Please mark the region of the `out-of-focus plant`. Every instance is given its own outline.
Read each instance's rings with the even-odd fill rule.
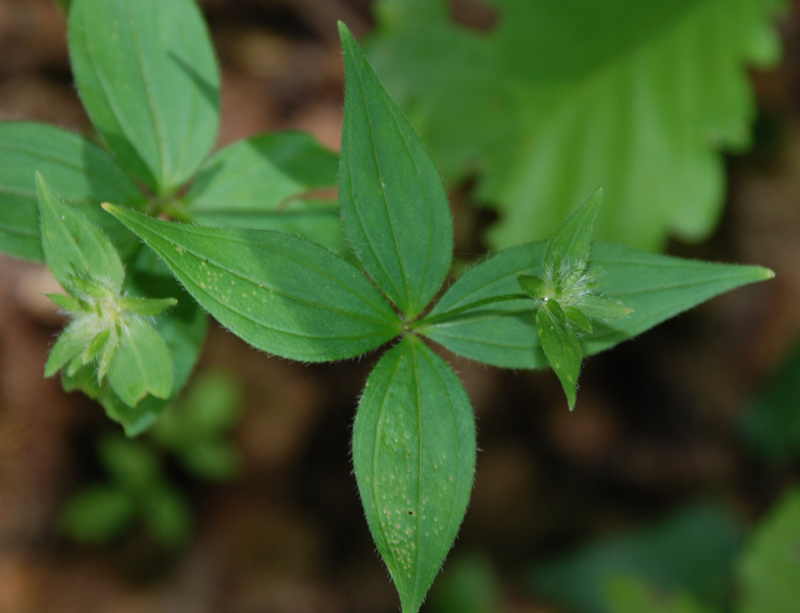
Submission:
[[[375,9],[378,25],[367,46],[368,55],[425,140],[448,182],[477,178],[475,199],[497,209],[500,219],[489,231],[490,245],[503,248],[528,240],[541,240],[596,187],[603,186],[609,195],[597,223],[597,238],[651,250],[661,249],[670,235],[689,242],[703,240],[716,228],[725,194],[723,152],[746,150],[756,106],[745,66],[772,67],[780,56],[780,45],[773,21],[784,0],[567,0],[479,0],[497,15],[490,32],[472,30],[452,20],[446,0],[379,0]]]
[[[101,464],[108,473],[110,481],[91,486],[75,494],[67,503],[62,512],[60,526],[65,535],[79,542],[96,545],[105,544],[118,538],[138,523],[142,523],[157,542],[168,549],[177,548],[186,543],[191,533],[191,512],[184,496],[164,476],[161,460],[142,440],[131,440],[118,435],[101,438],[98,444],[98,454]]]
[[[177,459],[185,470],[198,479],[224,481],[236,476],[240,472],[242,465],[241,455],[233,443],[228,440],[229,431],[238,423],[244,406],[241,385],[234,376],[218,372],[212,372],[200,377],[190,386],[185,395],[170,407],[152,429],[153,439]]]
[[[173,458],[192,476],[200,480],[225,481],[234,478],[240,472],[242,460],[239,451],[226,437],[238,421],[243,405],[241,385],[236,378],[222,373],[210,372],[202,375],[188,388],[186,394],[167,409],[150,435],[137,439],[126,439],[117,435],[101,437],[97,445],[98,461],[109,477],[108,482],[94,484],[79,491],[68,500],[61,514],[61,527],[65,535],[78,542],[96,545],[106,544],[121,537],[138,525],[143,525],[160,545],[168,549],[174,549],[186,543],[191,534],[192,514],[181,488],[171,481],[166,472],[166,460]]]

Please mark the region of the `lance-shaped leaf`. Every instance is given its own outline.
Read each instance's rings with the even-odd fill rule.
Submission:
[[[45,366],[44,376],[49,378],[54,375],[60,370],[78,358],[80,362],[81,356],[87,351],[88,345],[96,336],[79,322],[73,321],[63,331],[52,348]]]
[[[519,294],[519,275],[542,276],[541,264],[544,243],[530,243],[501,252],[468,271],[448,290],[426,319],[432,323],[419,322],[419,331],[447,348],[468,358],[507,368],[538,368],[548,366],[538,338],[530,300],[515,300],[486,304],[482,302],[495,297]],[[772,271],[760,267],[710,263],[651,254],[620,246],[598,243],[593,243],[591,266],[599,271],[597,291],[603,298],[620,301],[633,312],[614,320],[593,322],[593,332],[581,338],[584,355],[597,353],[635,336],[668,319],[719,294],[744,285],[773,277]],[[475,309],[469,306],[481,302]]]
[[[74,0],[69,10],[69,44],[72,67],[80,96],[94,124],[110,148],[120,161],[158,194],[170,193],[194,174],[215,140],[219,117],[219,72],[206,27],[196,3],[190,0]]]
[[[356,415],[353,438],[353,462],[359,490],[372,536],[389,570],[399,593],[404,613],[416,613],[451,547],[466,509],[472,485],[476,451],[475,424],[468,396],[452,369],[415,336],[409,335],[397,346],[383,356],[369,378]]]
[[[74,208],[61,202],[48,186],[41,174],[36,173],[36,186],[39,199],[42,250],[47,264],[56,280],[65,288],[71,288],[76,279],[113,288],[121,289],[124,273],[120,258],[109,239]]]
[[[99,225],[123,252],[130,252],[138,243],[134,236],[100,209],[99,203],[108,200],[135,207],[146,199],[115,160],[101,148],[81,136],[49,125],[27,122],[2,122],[0,126],[0,251],[30,260],[42,260],[35,172],[41,172],[55,192],[68,203],[75,205],[93,222]]]
[[[173,397],[179,393],[187,381],[196,363],[205,339],[208,323],[208,316],[175,279],[168,268],[151,249],[143,249],[135,261],[131,263],[125,288],[128,296],[148,297],[166,303],[177,299],[177,304],[155,318],[154,324],[160,336],[164,339],[170,352],[174,378]]]
[[[339,190],[340,207],[347,236],[369,275],[409,320],[415,317],[432,299],[445,279],[452,257],[453,233],[451,215],[441,179],[424,146],[397,105],[388,95],[348,30],[340,23],[346,76],[345,115],[340,159]]]
[[[548,300],[537,310],[536,325],[541,345],[550,365],[556,373],[567,397],[570,410],[574,408],[576,399],[577,383],[582,358],[581,347],[576,332],[572,329],[564,312],[555,300]]]
[[[603,189],[597,189],[589,199],[554,230],[548,241],[544,256],[544,262],[555,271],[559,271],[563,266],[567,266],[582,269],[587,265],[591,254],[592,229],[598,210],[603,198]]]
[[[279,232],[188,225],[161,221],[110,205],[103,205],[146,242],[165,262],[191,295],[222,324],[249,343],[267,352],[293,359],[318,362],[352,357],[373,349],[397,335],[402,330],[400,319],[388,303],[358,269],[331,251],[304,239]]]
[[[164,399],[169,397],[173,384],[173,373],[169,352],[164,341],[150,323],[138,318],[131,318],[125,325],[121,334],[120,343],[108,373],[109,381],[115,393],[129,406],[134,407],[148,394]]]

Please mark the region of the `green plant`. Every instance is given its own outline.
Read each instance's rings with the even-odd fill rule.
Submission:
[[[721,151],[740,151],[749,147],[749,125],[756,111],[744,64],[766,67],[776,64],[781,47],[772,19],[787,4],[781,0],[681,0],[642,2],[631,0],[572,0],[567,4],[536,0],[478,0],[497,15],[490,32],[472,30],[454,21],[445,0],[380,0],[375,9],[378,26],[367,42],[368,55],[427,143],[449,182],[476,178],[475,200],[497,210],[500,219],[487,233],[491,245],[502,248],[527,240],[541,240],[599,184],[606,188],[609,199],[598,219],[598,238],[651,250],[662,249],[671,235],[688,242],[708,238],[718,222],[726,185]]]
[[[73,319],[49,355],[46,374],[61,370],[66,389],[84,389],[133,435],[149,427],[187,378],[200,346],[206,311],[255,348],[286,358],[317,363],[361,356],[391,342],[367,380],[354,423],[353,456],[356,479],[371,533],[398,589],[404,612],[417,611],[452,545],[470,498],[476,454],[475,424],[470,401],[456,373],[423,339],[429,339],[466,358],[505,368],[554,368],[573,408],[580,362],[726,290],[773,276],[766,268],[686,261],[590,240],[602,192],[597,192],[542,243],[523,244],[493,256],[467,271],[436,300],[452,266],[453,224],[442,181],[423,144],[367,62],[349,31],[340,25],[346,72],[345,120],[339,164],[339,214],[356,263],[309,239],[276,230],[177,223],[160,219],[207,221],[204,196],[213,194],[220,220],[231,222],[230,202],[262,214],[268,223],[297,231],[283,216],[273,215],[276,201],[323,176],[332,156],[300,135],[286,137],[300,152],[281,150],[293,163],[269,154],[276,139],[258,139],[230,147],[203,162],[215,131],[217,79],[208,37],[191,0],[73,0],[69,16],[72,59],[79,91],[99,132],[114,157],[93,144],[42,125],[2,125],[0,144],[14,180],[27,186],[37,170],[38,215],[30,207],[34,199],[9,200],[8,210],[22,213],[14,233],[0,234],[0,246],[12,254],[43,258],[69,295],[52,297]],[[21,149],[19,142],[46,134],[53,136],[46,150]],[[331,235],[313,224],[304,228],[317,238]],[[183,196],[184,185],[200,166],[199,174]],[[127,172],[145,185],[146,197]]]
[[[158,543],[166,549],[175,549],[185,544],[191,534],[192,516],[187,502],[181,492],[165,477],[160,460],[153,450],[139,440],[132,440],[116,435],[101,438],[98,442],[97,451],[100,462],[108,474],[108,481],[91,485],[79,491],[70,498],[62,510],[60,525],[62,531],[73,540],[83,543],[97,545],[106,544],[118,538],[137,523],[141,523]]]

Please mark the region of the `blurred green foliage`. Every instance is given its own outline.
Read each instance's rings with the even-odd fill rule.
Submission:
[[[240,419],[244,401],[241,383],[232,376],[221,373],[208,373],[193,384],[182,398],[171,407],[154,426],[152,436],[164,449],[169,450],[189,473],[200,479],[218,481],[230,480],[240,472],[242,462],[238,449],[225,437]]]
[[[783,0],[609,0],[603,1],[485,0],[481,3],[497,12],[496,24],[488,32],[472,30],[454,21],[445,0],[379,0],[376,9],[378,27],[368,42],[369,56],[387,86],[420,131],[447,180],[458,181],[475,175],[477,201],[497,208],[501,218],[488,234],[492,246],[501,248],[529,240],[540,240],[600,185],[609,195],[597,222],[597,238],[645,249],[660,249],[670,235],[691,241],[704,240],[716,226],[724,197],[724,164],[719,152],[748,148],[755,105],[745,66],[771,67],[780,56],[780,44],[772,21]]]
[[[101,545],[120,537],[137,521],[141,521],[159,544],[168,549],[176,548],[186,543],[191,533],[191,512],[183,495],[164,476],[161,463],[155,453],[139,440],[130,440],[118,435],[103,437],[98,443],[98,453],[101,463],[109,475],[109,482],[91,486],[73,496],[62,511],[61,526],[64,533],[74,540],[88,544]]]
[[[588,545],[561,559],[539,565],[532,572],[531,586],[535,592],[556,602],[569,612],[592,613],[715,613],[732,610],[736,613],[795,613],[800,602],[800,488],[790,488],[744,540],[742,525],[727,511],[707,504],[690,506],[656,524],[626,535],[606,538]]]
[[[800,607],[800,489],[794,488],[786,492],[767,517],[757,527],[739,561],[737,577],[741,593],[741,598],[738,613],[796,613]]]
[[[800,344],[798,344],[785,361],[776,371],[744,414],[742,422],[742,433],[746,441],[761,460],[772,466],[785,465],[800,456]]]
[[[100,437],[97,444],[98,461],[109,477],[106,482],[91,485],[73,495],[62,510],[61,527],[64,534],[75,541],[91,545],[103,545],[121,537],[137,525],[143,525],[157,543],[166,549],[175,549],[187,544],[192,532],[192,512],[180,487],[171,481],[165,471],[165,461],[171,456],[191,475],[200,480],[223,481],[233,479],[241,471],[242,459],[234,444],[227,439],[231,429],[238,423],[243,405],[243,393],[240,382],[235,377],[221,373],[206,373],[196,379],[181,399],[168,408],[151,433],[136,439],[127,439],[117,434]]]
[[[583,613],[604,613],[610,610],[604,602],[604,590],[607,583],[615,577],[624,576],[651,583],[664,590],[686,589],[710,606],[721,606],[725,598],[733,558],[740,545],[744,530],[740,522],[725,508],[703,503],[683,508],[662,521],[622,535],[605,537],[587,545],[570,554],[534,568],[531,574],[531,586],[535,592],[564,604],[572,611]]]
[[[436,583],[427,602],[422,609],[422,613],[493,613],[500,610],[501,602],[501,590],[499,578],[491,560],[477,552],[460,555],[446,563],[441,581]]]

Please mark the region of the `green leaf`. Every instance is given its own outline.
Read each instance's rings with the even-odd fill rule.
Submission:
[[[158,299],[123,297],[120,301],[120,306],[125,309],[139,315],[146,316],[155,316],[172,307],[177,304],[177,300],[173,298]]]
[[[85,304],[69,295],[63,294],[46,294],[46,296],[65,311],[75,313],[80,312],[85,310]]]
[[[121,288],[124,275],[123,267],[118,254],[109,239],[75,209],[61,202],[48,186],[41,174],[36,173],[36,185],[39,198],[42,250],[47,264],[56,280],[68,290],[76,277],[91,284],[113,288]]]
[[[261,135],[234,143],[219,152],[205,163],[184,199],[187,208],[181,210],[179,218],[213,226],[226,226],[243,228],[277,230],[303,236],[343,254],[347,250],[338,213],[333,204],[338,156],[315,141],[310,135],[300,132],[284,132]]]
[[[327,195],[322,190],[335,188],[338,160],[338,156],[318,143],[311,135],[301,132],[284,132],[261,135],[234,143],[216,154],[204,164],[185,198],[188,208],[184,213],[189,220],[208,225],[277,230],[301,235],[342,253],[345,249],[341,225],[337,210],[329,203],[318,199]]]
[[[146,524],[153,535],[161,545],[169,549],[176,549],[186,544],[191,536],[192,524],[192,515],[188,504],[180,492],[165,485],[160,488],[147,499],[144,510]]]
[[[521,289],[533,299],[541,301],[546,295],[546,285],[544,280],[539,276],[523,274],[518,277],[518,281]]]
[[[569,324],[565,314],[556,301],[548,300],[538,309],[536,317],[536,325],[541,344],[550,365],[557,375],[567,397],[570,410],[574,408],[577,390],[577,383],[582,358],[581,347],[576,334]]]
[[[740,613],[793,613],[800,601],[800,489],[794,488],[785,493],[766,519],[759,524],[741,559],[738,570],[742,595]]]
[[[627,316],[633,311],[619,302],[613,301],[598,295],[587,295],[582,297],[580,307],[581,311],[587,316],[592,319],[603,319],[612,320]]]
[[[706,301],[715,296],[744,285],[773,278],[774,274],[771,270],[757,266],[719,264],[651,254],[622,247],[598,243],[594,246],[592,264],[600,270],[598,292],[608,299],[622,302],[630,311],[626,316],[606,322],[597,321],[593,334],[582,339],[585,355],[597,353],[635,336],[676,315]]]
[[[146,199],[115,160],[102,149],[81,136],[49,125],[27,122],[1,122],[0,127],[0,250],[15,256],[33,260],[43,260],[39,230],[38,199],[34,175],[38,170],[45,176],[52,189],[69,204],[76,205],[90,220],[99,225],[126,254],[139,244],[133,235],[99,208],[99,203],[105,199],[134,207]]]
[[[161,399],[154,396],[146,396],[134,407],[127,404],[116,394],[111,386],[107,386],[98,393],[96,398],[103,408],[108,418],[118,423],[122,426],[126,436],[131,437],[136,437],[148,430],[156,421],[165,408],[169,403],[169,399]],[[85,392],[85,388],[81,387],[80,389]]]
[[[189,0],[74,0],[69,12],[69,42],[71,62],[79,94],[95,126],[119,161],[158,194],[169,194],[192,177],[214,144],[219,120],[219,72],[207,29],[196,3]]]
[[[158,253],[193,297],[224,326],[259,349],[288,358],[315,362],[342,359],[355,356],[375,348],[399,334],[402,324],[388,303],[358,269],[327,249],[301,238],[278,232],[197,226],[159,221],[130,211],[107,205],[108,209]]]
[[[345,229],[350,242],[366,270],[379,287],[409,320],[422,311],[439,290],[449,270],[453,246],[453,229],[451,215],[441,179],[424,146],[397,105],[386,92],[347,28],[340,22],[340,33],[344,52],[346,79],[345,110],[339,177],[339,199]]]
[[[244,392],[241,381],[232,374],[221,372],[208,372],[196,378],[185,394],[165,416],[154,433],[166,446],[177,447],[187,440],[194,437],[205,438],[221,436],[234,426],[240,418],[244,404]]]
[[[92,336],[80,322],[73,321],[63,331],[52,348],[45,366],[44,377],[51,377],[67,365],[74,359],[82,354],[87,348],[87,343],[92,340]]]
[[[99,485],[82,490],[68,500],[61,513],[59,524],[62,531],[73,540],[96,545],[107,543],[118,537],[129,527],[135,516],[136,506],[129,493],[120,488]]]
[[[301,132],[268,133],[239,141],[219,151],[203,165],[185,198],[189,204],[193,218],[218,224],[218,218],[234,220],[237,215],[262,214],[281,212],[291,198],[300,196],[312,190],[335,187],[338,159],[336,154],[320,145],[311,135]]]
[[[97,449],[102,465],[109,474],[115,484],[138,498],[158,487],[162,480],[162,469],[159,461],[151,449],[140,441],[126,439],[118,435],[103,436],[98,442]]]
[[[136,260],[130,266],[126,288],[128,295],[166,301],[177,299],[177,305],[155,317],[155,327],[159,334],[165,341],[169,350],[174,375],[173,398],[181,391],[195,367],[204,342],[208,325],[208,316],[192,297],[184,290],[171,273],[169,269],[151,249],[143,249]]]
[[[169,352],[164,341],[152,325],[141,319],[131,318],[123,327],[119,345],[108,373],[109,382],[120,399],[131,407],[135,407],[144,396],[148,394],[164,399],[169,398],[173,383],[173,373]]]
[[[180,461],[188,471],[198,478],[213,481],[225,481],[230,480],[240,473],[244,462],[241,454],[235,445],[226,441],[211,440],[205,441],[194,447],[185,449],[179,456]]]
[[[419,332],[451,350],[472,359],[507,368],[540,368],[548,365],[539,341],[529,300],[509,301],[462,310],[477,301],[518,293],[520,274],[541,276],[541,262],[544,249],[543,243],[530,243],[504,251],[469,270],[447,291],[427,317],[436,323],[420,322]],[[633,312],[613,321],[597,321],[592,334],[581,337],[584,355],[597,353],[635,336],[664,321],[723,292],[754,282],[771,278],[774,273],[761,267],[708,263],[651,254],[615,245],[594,242],[591,266],[599,270],[598,291],[605,299],[622,301]]]
[[[562,309],[568,321],[587,333],[591,333],[593,330],[590,318],[582,311],[575,307],[569,306],[562,307]]]
[[[355,418],[353,440],[353,462],[359,490],[371,533],[398,590],[404,613],[416,613],[450,549],[466,509],[472,486],[476,448],[474,419],[467,394],[452,369],[415,336],[406,336],[403,341],[383,356],[369,377]]]
[[[569,0],[566,4],[540,0],[487,0],[498,12],[497,26],[490,32],[476,32],[454,23],[445,0],[383,0],[375,7],[379,25],[368,46],[370,59],[422,135],[448,180],[478,176],[477,198],[499,208],[500,220],[488,235],[495,247],[505,247],[533,239],[542,240],[599,184],[609,195],[598,218],[595,237],[648,249],[662,248],[670,234],[686,240],[703,240],[717,224],[724,198],[725,176],[720,150],[746,147],[756,107],[744,64],[773,65],[781,53],[778,33],[771,22],[777,8],[787,5],[783,0],[672,0],[668,2]]]
[[[603,190],[598,188],[587,201],[556,228],[548,239],[543,262],[555,271],[559,271],[565,267],[572,269],[582,269],[586,267],[589,261],[591,254],[592,231],[599,207],[603,198]]]
[[[221,372],[210,372],[198,377],[180,400],[174,403],[158,422],[153,430],[153,436],[165,448],[174,453],[187,470],[200,478],[212,480],[226,480],[235,476],[241,468],[243,461],[236,447],[222,438],[240,419],[244,401],[241,381],[232,375]]]

